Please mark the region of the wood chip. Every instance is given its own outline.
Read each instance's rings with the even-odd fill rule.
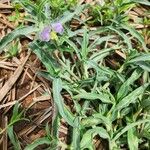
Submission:
[[[0,9],[12,9],[14,8],[10,5],[0,3]]]
[[[14,29],[16,28],[8,21],[1,18],[0,17],[0,22],[8,26],[9,28]]]
[[[51,98],[51,96],[49,95],[44,95],[39,97],[33,98],[33,100],[34,102],[43,101],[52,99]]]

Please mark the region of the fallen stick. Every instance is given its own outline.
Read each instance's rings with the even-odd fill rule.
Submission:
[[[24,68],[24,66],[29,57],[30,53],[28,56],[26,56],[22,64],[20,65],[19,66],[14,73],[8,80],[1,89],[0,92],[0,103],[3,99],[7,94],[15,83],[21,74]]]

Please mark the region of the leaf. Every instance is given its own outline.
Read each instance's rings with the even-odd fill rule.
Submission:
[[[36,4],[29,0],[12,0],[15,2],[13,3],[19,4],[24,8],[26,12],[28,12],[29,15],[30,13],[30,17],[37,21],[37,18],[40,23],[42,18],[44,21],[45,17],[43,13],[43,11],[40,11],[41,7],[40,9],[40,5],[36,5]]]
[[[54,78],[48,73],[50,72],[44,71],[38,71],[36,72],[37,76],[40,76],[50,81],[52,81]]]
[[[98,72],[105,75],[105,76],[108,75],[111,77],[114,73],[112,70],[106,67],[100,66],[95,62],[91,60],[89,60],[88,62],[87,60],[88,68],[93,68]]]
[[[83,118],[81,121],[81,125],[85,127],[89,127],[99,125],[97,124],[103,123],[101,119],[94,117],[86,117],[88,118]]]
[[[146,62],[136,62],[136,66],[137,65],[145,71],[146,71],[150,72],[150,63]]]
[[[112,102],[107,94],[102,93],[98,92],[100,93],[89,93],[85,91],[83,91],[73,97],[75,99],[80,99],[93,100],[97,100],[98,99],[104,103],[112,103]]]
[[[59,70],[59,66],[57,62],[49,55],[44,51],[37,41],[34,41],[29,44],[29,49],[30,47],[33,51],[45,66],[50,75],[53,77],[57,76],[58,73],[60,69]]]
[[[34,26],[30,26],[32,27],[23,27],[16,29],[4,37],[0,42],[0,54],[8,44],[15,39],[19,37],[26,36],[34,32],[37,32],[39,30]]]
[[[141,76],[142,70],[140,69],[136,69],[138,70],[135,70],[132,74],[122,85],[119,90],[117,94],[117,98],[118,100],[121,99],[125,96],[126,96],[129,91],[130,85],[132,85],[134,82],[135,81]]]
[[[8,127],[7,132],[10,140],[13,145],[15,150],[21,150],[21,147],[18,139],[16,135],[13,130],[13,125],[12,125]]]
[[[136,126],[149,122],[150,124],[150,120],[149,120],[146,119],[142,120],[132,123],[128,125],[124,128],[118,133],[117,133],[113,139],[111,140],[112,144],[114,142],[122,135],[130,129],[131,129]]]
[[[81,46],[81,51],[82,59],[85,60],[87,56],[88,52],[88,48],[89,38],[87,31],[87,29],[84,29],[83,40]]]
[[[145,5],[150,6],[150,2],[147,0],[130,0],[136,3],[142,4]]]
[[[65,37],[63,37],[64,41],[68,43],[73,49],[76,53],[78,57],[79,60],[81,60],[81,55],[79,49],[77,47],[72,41]]]
[[[149,110],[150,106],[150,98],[146,98],[148,99],[143,99],[145,100],[141,101],[141,107],[145,109],[146,108],[148,108]]]
[[[135,57],[128,61],[126,62],[129,63],[133,63],[143,61],[150,61],[150,54],[149,53],[147,54],[140,54],[140,55]]]
[[[90,148],[91,146],[92,145],[93,145],[92,141],[96,134],[97,135],[98,134],[101,138],[106,139],[110,139],[109,135],[105,129],[101,127],[96,127],[92,129],[90,129],[84,133],[84,134],[81,141],[80,145],[81,149]]]
[[[76,117],[74,121],[73,135],[72,144],[73,149],[78,150],[80,150],[80,130],[79,117]]]
[[[150,140],[150,133],[147,129],[147,128],[143,130],[142,133],[142,137],[146,138],[146,139]]]
[[[50,132],[50,128],[48,124],[48,123],[47,121],[45,129],[47,136],[49,139],[50,140],[52,140],[51,133]]]
[[[34,142],[29,145],[26,146],[24,150],[33,150],[38,146],[43,144],[47,144],[50,145],[51,144],[51,140],[50,142],[49,138],[45,137],[37,139],[34,141]]]
[[[101,61],[101,60],[110,54],[110,52],[116,50],[114,48],[116,47],[112,48],[107,48],[100,51],[96,53],[97,52],[93,53],[90,57],[90,61],[91,60],[95,62]]]
[[[17,8],[16,10],[15,8],[15,15],[9,16],[8,17],[8,21],[12,22],[16,22],[14,21],[19,20],[20,16],[20,13]]]
[[[110,119],[108,115],[107,116],[103,116],[101,113],[98,113],[93,115],[95,118],[101,119],[103,125],[104,124],[106,127],[107,131],[113,130],[112,129],[112,124]]]
[[[110,131],[112,127],[111,122],[109,119],[109,117],[102,116],[101,113],[96,113],[98,114],[92,114],[94,115],[86,118],[83,118],[81,121],[81,125],[85,127],[90,127],[95,126],[99,124],[103,124],[105,127],[106,125],[107,131]]]
[[[7,53],[6,51],[6,57],[9,56],[7,57],[12,57],[17,55],[20,48],[20,44],[19,40],[15,41],[14,43],[10,44],[10,48],[9,46]]]
[[[65,11],[63,15],[63,17],[59,18],[59,22],[61,22],[63,24],[70,21],[75,15],[79,15],[83,10],[86,6],[87,5],[77,5],[74,11],[73,12]]]
[[[121,24],[121,27],[129,31],[133,37],[137,38],[141,43],[145,51],[146,49],[147,51],[146,45],[144,39],[141,34],[136,31],[133,27],[129,26],[126,24]]]
[[[10,121],[10,122],[14,122],[12,121],[16,119],[17,117],[18,119],[19,109],[19,103],[16,103],[14,106],[12,115]]]
[[[144,84],[143,86],[141,86],[129,94],[125,97],[116,105],[115,110],[116,111],[120,110],[126,107],[131,103],[134,103],[141,94],[142,96],[142,94],[149,84],[150,83],[148,83]]]
[[[79,33],[83,33],[84,31],[84,29],[78,29],[74,31],[73,32],[70,28],[66,27],[67,32],[67,36],[70,38],[75,36],[79,34]]]
[[[133,128],[129,129],[127,134],[128,144],[130,150],[137,150],[138,148],[138,144],[139,140],[137,136],[136,137],[135,132],[136,130],[134,126]]]
[[[55,114],[52,124],[52,132],[51,132],[53,137],[56,139],[59,139],[59,133],[60,121],[60,117],[57,111],[58,111],[56,107],[55,110],[56,108],[55,113]],[[57,140],[56,142],[56,146],[58,144]]]
[[[123,2],[123,0],[120,5],[119,3],[120,6],[119,11],[120,15],[123,11],[123,13],[135,7],[135,5],[132,1],[131,3],[130,0],[125,1],[127,2]]]
[[[104,27],[100,27],[95,30],[90,32],[89,36],[91,37],[92,36],[96,36],[94,35],[104,33],[108,31],[108,28]]]
[[[54,101],[56,105],[58,108],[58,110],[60,114],[63,118],[69,125],[74,126],[74,119],[75,119],[73,115],[66,107],[63,102],[63,99],[60,93],[62,89],[62,83],[61,79],[54,79],[53,84],[53,95]]]
[[[100,45],[102,42],[111,40],[111,39],[115,37],[116,36],[111,35],[107,35],[109,36],[99,37],[90,44],[89,49],[90,50],[94,48],[96,47],[94,46]]]
[[[124,41],[127,45],[129,50],[133,49],[132,48],[132,45],[130,40],[127,35],[122,32],[122,31],[111,26],[108,26],[107,28],[115,32],[122,37]]]
[[[10,120],[9,125],[10,126],[17,122],[21,120],[25,120],[26,119],[22,118],[21,117],[23,113],[23,111],[21,112],[19,112],[19,103],[16,103],[13,109],[13,113]]]

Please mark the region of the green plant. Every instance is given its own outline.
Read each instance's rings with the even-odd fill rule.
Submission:
[[[118,23],[122,23],[127,22],[129,18],[128,19],[128,15],[127,12],[131,9],[135,7],[135,6],[134,2],[128,0],[126,1],[120,0],[116,0],[114,1],[106,2],[102,5],[99,4],[99,3],[95,5],[90,7],[90,15],[94,16],[92,17],[94,18],[90,20],[89,23],[96,24],[107,25],[111,23],[114,24],[117,22]]]
[[[36,140],[25,148],[27,150],[36,148],[38,145],[45,144],[49,145],[49,150],[60,146],[65,148],[79,150],[90,149],[92,150],[96,148],[93,142],[94,137],[107,141],[110,150],[128,148],[132,150],[137,150],[144,146],[145,149],[149,149],[150,129],[149,107],[150,85],[150,78],[149,74],[150,70],[150,55],[149,50],[146,46],[143,36],[135,29],[129,25],[127,19],[124,20],[125,15],[125,11],[133,7],[134,3],[127,1],[125,4],[122,0],[117,0],[112,3],[108,3],[101,8],[102,12],[101,17],[104,22],[106,18],[106,23],[101,22],[102,26],[93,31],[89,29],[88,24],[83,28],[73,32],[67,24],[72,18],[79,15],[87,7],[84,5],[79,6],[72,12],[65,12],[61,17],[57,11],[50,17],[47,12],[42,10],[47,2],[42,1],[39,5],[27,0],[17,2],[28,11],[30,19],[33,18],[32,26],[19,28],[9,34],[0,41],[0,48],[1,50],[17,37],[21,37],[23,35],[27,36],[33,33],[37,33],[33,41],[29,43],[29,48],[34,52],[44,65],[47,71],[43,72],[39,72],[39,74],[49,80],[52,84],[53,100],[56,106],[55,118],[52,123],[51,135],[47,124],[46,128],[47,134],[45,137]],[[58,21],[65,27],[65,32],[56,38],[41,41],[38,36],[42,29],[48,26],[52,27],[51,23]],[[67,144],[62,143],[59,139],[59,129],[60,121],[62,117],[71,129],[71,142]],[[71,102],[69,106],[65,103],[65,99],[64,95],[66,95]],[[109,9],[110,5],[116,10],[115,16],[110,8]],[[50,1],[52,3],[51,7],[54,7],[54,2],[61,2],[59,1]],[[122,54],[121,56],[117,54],[118,50]],[[110,59],[115,63],[111,63]],[[64,4],[62,1],[62,8]]]
[[[149,59],[149,53],[139,53],[135,50],[131,48],[132,44],[128,37],[124,36],[123,32],[118,29],[114,29],[112,25],[89,33],[87,29],[84,28],[83,37],[74,36],[69,39],[65,36],[60,37],[61,45],[54,47],[54,44],[48,44],[44,49],[42,43],[38,41],[30,43],[29,47],[33,50],[47,68],[48,74],[43,73],[42,75],[51,81],[53,81],[53,97],[58,109],[58,113],[69,125],[73,127],[73,134],[71,146],[70,148],[74,149],[74,147],[80,147],[80,149],[86,149],[84,148],[94,149],[92,142],[93,137],[98,134],[100,137],[109,141],[110,149],[118,148],[128,142],[130,148],[131,143],[124,139],[129,139],[136,134],[138,139],[143,138],[138,135],[142,132],[138,130],[137,126],[148,124],[150,120],[148,119],[141,120],[140,113],[143,111],[139,104],[148,97],[146,90],[149,85],[149,76],[147,76],[146,83],[140,86],[140,84],[135,82],[140,79],[142,75],[148,71]],[[105,61],[109,55],[113,55],[118,48],[127,55],[127,59],[119,62],[120,69],[114,70],[106,66]],[[73,100],[75,113],[73,114],[69,108],[64,103],[63,95],[67,95]],[[114,37],[117,37],[116,32],[118,35],[119,43],[109,46],[109,44],[113,41]],[[55,48],[59,53],[59,55],[55,56]],[[139,139],[135,146],[139,145]],[[98,45],[102,50],[97,49]],[[89,115],[89,110],[93,113]],[[89,39],[95,39],[93,42]],[[79,105],[83,102],[83,106]],[[134,134],[131,130],[134,129]],[[53,68],[52,71],[48,69]]]
[[[12,143],[15,150],[21,150],[21,145],[15,132],[14,131],[14,125],[18,122],[23,120],[27,120],[27,119],[22,117],[23,113],[23,111],[20,112],[19,109],[19,105],[20,104],[16,103],[13,109],[12,115],[8,124],[6,128],[1,131],[0,134],[2,134],[6,129],[9,138],[11,142]]]

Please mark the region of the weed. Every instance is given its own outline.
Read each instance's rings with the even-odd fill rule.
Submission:
[[[149,149],[150,129],[149,107],[150,85],[150,79],[149,75],[150,69],[150,54],[143,37],[142,34],[130,25],[126,12],[136,6],[136,2],[146,5],[150,4],[146,1],[128,1],[116,0],[111,3],[107,2],[102,6],[99,5],[93,6],[86,5],[76,6],[73,11],[68,11],[70,7],[76,1],[69,1],[67,6],[64,6],[66,1],[37,1],[37,3],[28,0],[14,1],[20,4],[34,21],[32,21],[32,26],[22,27],[15,30],[3,38],[0,42],[0,49],[1,51],[16,38],[30,35],[36,33],[34,40],[30,42],[29,47],[37,56],[45,66],[47,72],[40,72],[40,75],[51,81],[52,85],[53,100],[57,108],[55,117],[52,126],[51,133],[47,124],[46,128],[47,136],[36,140],[25,148],[25,150],[31,150],[42,144],[48,144],[51,150],[59,146],[65,148],[79,150],[88,149],[93,150],[95,147],[93,140],[96,136],[108,142],[109,150],[128,148],[132,150],[140,149],[143,145],[147,149]],[[101,26],[94,31],[89,30],[89,22],[81,29],[72,32],[69,25],[70,20],[75,17],[79,19],[79,15],[83,12],[85,8],[91,11],[93,18],[92,23],[99,22]],[[59,140],[59,125],[62,117],[71,128],[71,143],[67,145],[63,143]],[[42,40],[38,37],[42,29],[58,21],[61,26],[61,32],[63,29],[63,34],[59,34],[57,38],[55,32],[55,38],[50,39],[50,31],[46,32],[46,40]],[[67,95],[72,102],[72,106],[66,105],[64,95]],[[12,143],[17,146],[16,149],[21,148],[13,135],[13,139]],[[8,135],[14,134],[13,133],[13,128],[10,128]],[[145,23],[149,22],[145,19]],[[118,56],[118,50],[120,55]]]

